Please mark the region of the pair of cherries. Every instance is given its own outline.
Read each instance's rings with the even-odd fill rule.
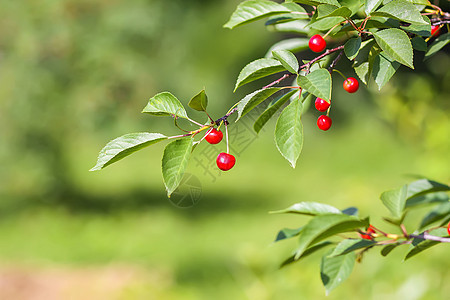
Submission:
[[[225,171],[230,170],[235,164],[236,160],[234,156],[228,153],[223,152],[218,155],[218,156],[216,160],[217,165],[220,170]],[[215,130],[217,129],[213,128],[206,134],[205,139],[208,143],[212,144],[216,144],[220,143],[223,138],[223,133],[219,130]]]

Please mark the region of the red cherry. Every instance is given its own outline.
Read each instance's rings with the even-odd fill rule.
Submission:
[[[325,115],[320,115],[317,121],[317,125],[319,129],[326,131],[331,127],[332,123],[332,122],[331,118]]]
[[[316,53],[321,52],[326,48],[326,43],[324,39],[318,34],[316,34],[311,37],[309,41],[309,48]]]
[[[205,138],[210,144],[218,144],[223,138],[223,134],[219,129],[219,131],[214,128],[213,129],[209,131]]]
[[[330,104],[330,103],[325,100],[321,98],[316,98],[315,103],[315,108],[319,111],[325,111],[329,108]]]
[[[440,26],[438,25],[432,25],[431,28],[431,36],[438,36],[440,32]]]
[[[367,230],[366,229],[366,234],[362,233],[359,233],[360,237],[363,239],[371,240],[373,239],[372,234],[376,232],[375,231],[372,225],[371,224]]]
[[[450,236],[450,221],[447,226],[447,231]]]
[[[356,78],[350,77],[346,79],[343,84],[343,87],[347,92],[352,93],[356,92],[358,90],[359,86],[359,83]]]
[[[223,152],[219,154],[216,160],[217,165],[220,170],[225,171],[230,170],[235,164],[236,159],[235,158],[233,155],[226,153]]]

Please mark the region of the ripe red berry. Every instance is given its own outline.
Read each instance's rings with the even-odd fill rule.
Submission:
[[[233,155],[226,153],[223,152],[219,154],[216,160],[217,165],[220,170],[225,171],[230,170],[235,164],[236,159],[235,158]]]
[[[223,138],[223,134],[219,129],[219,131],[214,128],[213,129],[209,131],[205,138],[210,144],[218,144]]]
[[[358,90],[359,86],[359,83],[356,78],[350,77],[346,79],[343,84],[343,87],[347,92],[352,93],[356,92]]]
[[[317,121],[317,125],[319,129],[326,131],[331,127],[332,123],[332,122],[331,118],[325,115],[320,115]]]
[[[366,234],[362,233],[359,233],[360,237],[363,239],[371,240],[373,239],[372,234],[376,232],[375,231],[372,225],[371,224],[367,230],[366,229]]]
[[[316,34],[311,37],[309,41],[309,48],[316,53],[321,52],[326,48],[326,43],[324,39],[318,34]]]
[[[319,111],[325,111],[329,108],[330,104],[330,103],[325,100],[321,98],[316,98],[315,103],[315,108]]]
[[[440,32],[440,26],[438,25],[432,25],[431,28],[431,36],[438,36]]]
[[[447,226],[447,231],[450,236],[450,220]]]

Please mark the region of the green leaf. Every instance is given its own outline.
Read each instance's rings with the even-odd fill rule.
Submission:
[[[330,101],[331,95],[332,84],[331,83],[331,76],[329,72],[325,69],[319,69],[312,72],[306,76],[299,76],[297,80],[299,85],[305,90],[317,97]]]
[[[316,8],[318,12],[317,19],[321,19],[331,17],[342,17],[347,18],[351,16],[352,12],[349,8],[345,7],[338,7],[333,5],[323,4],[325,5],[320,5]]]
[[[201,91],[196,95],[189,101],[188,106],[198,111],[205,111],[206,113],[206,109],[208,104],[208,99],[205,91],[204,89]]]
[[[307,14],[306,10],[301,6],[295,3],[283,3],[280,5],[282,5],[287,8],[291,11],[291,13],[287,13],[280,15],[276,15],[271,17],[266,21],[265,25],[271,25],[275,24],[282,23],[294,20],[309,19],[309,17]]]
[[[412,39],[411,41],[413,49],[420,51],[426,52],[428,48],[426,41],[421,37],[417,36],[413,38]]]
[[[341,211],[343,213],[349,215],[358,216],[358,208],[354,207],[349,207]]]
[[[301,202],[293,205],[288,208],[282,210],[270,212],[273,213],[290,213],[306,215],[313,216],[323,215],[336,214],[343,214],[339,209],[330,205],[325,204],[316,202]]]
[[[277,121],[275,131],[275,142],[278,149],[282,156],[288,160],[293,168],[295,168],[297,160],[301,152],[303,145],[303,128],[301,120],[301,115],[303,106],[301,100],[296,99],[283,110]]]
[[[372,246],[376,244],[376,242],[372,240],[360,239],[345,239],[338,244],[328,257],[331,257],[343,255],[360,249],[365,248]]]
[[[324,241],[322,242],[317,244],[311,247],[310,247],[305,251],[303,253],[298,259],[295,258],[295,254],[291,256],[283,262],[280,266],[280,268],[281,268],[289,264],[293,263],[310,255],[325,247],[333,244],[332,242],[328,241]]]
[[[424,16],[422,16],[422,18],[426,24],[408,24],[408,26],[400,26],[401,29],[418,35],[427,37],[430,36],[431,36],[431,25],[430,20],[428,17]]]
[[[259,133],[262,128],[283,105],[294,95],[294,94],[298,92],[294,90],[287,93],[287,94],[283,95],[271,103],[266,109],[258,118],[255,122],[253,127],[256,132]]]
[[[236,10],[234,11],[229,20],[223,27],[232,29],[238,26],[267,17],[277,14],[289,12],[291,11],[288,8],[282,5],[276,3],[272,1],[264,0],[248,0],[239,4]]]
[[[351,16],[355,15],[360,9],[362,5],[361,1],[359,0],[339,0],[339,4],[340,3],[342,7],[345,7],[351,10]]]
[[[371,14],[373,16],[381,16],[388,17],[413,24],[422,24],[426,25],[427,24],[422,17],[419,11],[414,4],[408,2],[403,0],[393,0]]]
[[[100,152],[96,164],[90,171],[100,170],[115,162],[116,162],[129,155],[150,145],[166,139],[168,138],[162,134],[156,133],[151,133],[144,132],[140,133],[132,133],[124,135],[113,140],[108,143]]]
[[[381,254],[382,256],[386,256],[391,252],[397,247],[404,244],[401,243],[396,243],[387,245],[381,250]]]
[[[382,193],[380,198],[383,203],[389,210],[394,217],[398,219],[402,217],[405,207],[407,196],[408,185],[405,185],[401,187],[401,188],[389,191],[384,192]]]
[[[309,40],[305,38],[291,38],[293,39],[289,39],[283,40],[274,44],[268,51],[266,55],[266,57],[270,57],[272,56],[272,52],[276,50],[288,50],[292,52],[297,52],[305,50],[309,48]]]
[[[302,227],[294,229],[286,228],[285,228],[279,231],[274,242],[290,238],[297,236],[301,233],[302,229]]]
[[[352,38],[347,41],[344,46],[344,51],[349,60],[351,60],[355,59],[359,52],[361,45],[361,37],[357,36],[359,37]]]
[[[368,84],[369,78],[369,62],[365,62],[363,63],[358,65],[354,67],[355,72],[364,84]]]
[[[438,37],[429,47],[427,52],[426,52],[424,60],[426,60],[436,53],[444,47],[450,42],[450,33],[446,33]]]
[[[427,179],[421,179],[413,182],[408,185],[408,192],[407,197],[408,199],[414,197],[425,194],[437,192],[450,191],[450,186],[447,185],[442,183]]]
[[[374,39],[370,39],[361,43],[360,49],[354,60],[353,67],[356,73],[363,83],[368,84],[370,78],[371,72],[371,67],[370,63],[373,62],[373,48],[377,46]]]
[[[278,60],[270,58],[261,58],[250,63],[243,68],[240,73],[237,80],[234,91],[238,88],[248,83],[256,80],[285,70],[283,66]]]
[[[415,206],[429,204],[446,202],[450,200],[449,195],[444,192],[435,192],[437,193],[432,193],[423,195],[415,196],[408,199],[406,203],[406,208],[415,207]]]
[[[341,233],[356,230],[360,228],[369,226],[368,221],[366,220],[362,220],[356,217],[343,214],[328,214],[326,215],[320,215],[313,218],[304,228],[299,238],[299,245],[296,251],[296,258],[300,257],[305,250],[309,247],[331,236]]]
[[[280,61],[281,63],[289,72],[293,74],[297,74],[298,72],[299,64],[297,59],[295,55],[291,52],[287,50],[274,50],[273,52],[272,50],[273,57]]]
[[[413,69],[414,69],[413,62],[413,50],[409,39],[406,33],[399,29],[394,28],[382,30],[374,33],[373,34],[377,42],[383,51],[393,59]]]
[[[168,197],[174,192],[179,185],[181,181],[188,163],[192,151],[193,145],[193,139],[189,138],[182,138],[174,141],[168,144],[165,149],[162,160],[162,171],[164,183],[167,191]]]
[[[412,244],[410,249],[406,255],[404,260],[407,260],[414,256],[435,245],[440,244],[440,242],[438,241],[427,240],[415,238]],[[442,237],[446,237],[448,236],[447,229],[445,228],[439,228],[434,230],[433,230],[428,234],[435,236]]]
[[[388,56],[381,52],[375,57],[372,68],[372,75],[376,82],[378,86],[379,90],[390,80],[400,66],[400,63],[394,61]]]
[[[309,22],[309,18],[308,16],[308,20],[293,20],[279,23],[271,25],[269,23],[267,26],[268,30],[274,31],[277,32],[290,32],[302,34],[307,34],[309,30],[309,27],[307,30],[306,26],[307,26]]]
[[[450,202],[446,202],[441,204],[437,206],[425,216],[422,220],[420,225],[419,230],[421,230],[425,228],[429,225],[436,222],[446,218],[450,216]]]
[[[313,6],[317,6],[320,4],[329,4],[334,5],[339,7],[341,6],[339,2],[336,0],[288,0],[285,2],[295,2],[299,3]]]
[[[356,254],[353,252],[344,255],[333,257],[329,257],[326,255],[323,256],[321,262],[321,279],[324,286],[326,290],[326,295],[329,295],[329,293],[347,279],[351,273],[353,269],[356,259]]]
[[[242,100],[239,101],[236,107],[237,108],[238,116],[236,120],[236,122],[243,116],[249,112],[262,102],[272,95],[281,90],[281,88],[267,88],[265,89],[261,89],[254,92],[245,96]]]
[[[381,4],[383,0],[367,0],[365,2],[365,6],[364,11],[368,17],[372,12],[377,9],[380,4]]]
[[[330,29],[337,24],[338,24],[344,21],[346,19],[342,17],[328,17],[326,18],[312,21],[308,26],[309,26],[314,29],[322,31],[322,30],[326,30]]]
[[[169,92],[163,92],[158,94],[151,98],[146,106],[142,112],[158,116],[174,116],[184,118],[188,118],[185,110],[183,106],[179,100],[173,95]]]

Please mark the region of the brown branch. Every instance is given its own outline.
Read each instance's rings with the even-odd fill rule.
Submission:
[[[436,236],[430,235],[428,233],[424,232],[423,234],[417,235],[409,235],[409,238],[414,238],[426,240],[436,241],[446,243],[450,243],[450,237],[448,238]]]
[[[299,67],[299,71],[300,71],[305,68],[307,68],[307,72],[308,72],[311,65],[317,61],[330,54],[343,49],[344,47],[344,45],[342,45],[332,49],[328,49],[325,53],[322,54],[305,64]]]
[[[273,86],[274,85],[278,84],[285,79],[295,74],[290,73],[286,73],[288,74],[285,74],[280,78],[267,85],[262,88],[263,89],[265,89]]]
[[[333,61],[328,68],[328,70],[331,74],[333,70],[337,64],[340,59],[342,58],[344,51],[342,50],[336,57]]]

